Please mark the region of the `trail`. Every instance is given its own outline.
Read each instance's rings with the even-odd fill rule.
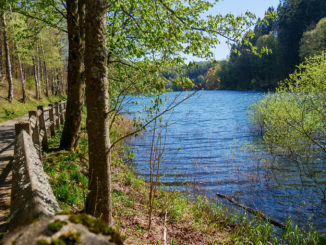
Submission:
[[[27,114],[26,116],[0,123],[0,236],[7,231],[8,220],[10,212],[10,206],[11,184],[11,168],[12,164],[11,161],[13,157],[14,153],[14,147],[15,135],[14,131],[15,127],[15,123],[21,120],[28,120]]]

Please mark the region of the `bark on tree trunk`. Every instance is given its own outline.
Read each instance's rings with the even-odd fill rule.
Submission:
[[[107,0],[86,0],[86,24],[85,63],[86,87],[87,111],[87,124],[89,147],[89,192],[87,203],[86,211],[91,214],[100,217],[110,225],[112,225],[112,209],[111,186],[111,159],[110,148],[109,127],[108,88],[106,50],[106,16]]]
[[[2,21],[0,19],[0,83],[3,80],[4,74],[5,73],[4,70],[5,69],[3,63],[3,38],[2,29],[3,29],[2,25]]]
[[[6,31],[6,24],[5,13],[2,13],[1,19],[2,23],[2,24],[3,42],[5,51],[6,65],[6,71],[8,83],[8,101],[11,103],[13,99],[13,87],[12,72],[11,65],[10,54],[7,36]]]
[[[26,103],[27,97],[25,87],[25,81],[23,69],[21,61],[19,51],[18,53],[17,51],[17,56],[19,68],[21,80],[22,89],[23,95],[23,100],[22,98],[23,103]],[[18,51],[18,46],[16,43],[16,50]]]
[[[37,99],[40,99],[42,95],[41,96],[42,92],[41,80],[40,73],[40,62],[39,47],[37,43],[36,48],[36,63],[38,83],[39,93],[39,98]]]
[[[59,70],[60,81],[61,79],[60,88],[61,94],[64,94],[65,93],[64,88],[64,83],[63,70],[61,67]]]
[[[46,93],[45,91],[46,97],[49,97],[49,87],[48,72],[46,63],[44,49],[42,39],[41,42],[41,46],[43,59],[44,73],[46,85]]]
[[[76,148],[78,144],[78,134],[80,130],[80,126],[82,117],[82,112],[84,101],[84,89],[83,66],[85,31],[84,33],[85,13],[85,0],[67,0],[67,10],[68,32],[69,47],[68,68],[68,75],[67,79],[68,87],[67,98],[66,118],[62,135],[60,144],[60,148],[65,149],[69,149]]]
[[[55,95],[55,70],[52,70],[52,84],[51,88],[52,92],[52,95]]]
[[[57,79],[56,90],[55,95],[57,95],[61,94],[60,91],[61,78],[60,75],[60,70],[58,69],[57,75]]]
[[[37,70],[36,60],[35,55],[32,56],[33,64],[34,75],[36,94],[36,99],[40,99],[39,83],[38,81]]]

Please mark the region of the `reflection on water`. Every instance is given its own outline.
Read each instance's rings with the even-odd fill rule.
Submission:
[[[295,163],[287,162],[279,162],[277,169],[275,163],[276,159],[266,154],[256,135],[250,129],[247,112],[250,105],[264,96],[263,92],[215,91],[200,91],[193,97],[183,103],[164,117],[169,120],[164,156],[161,166],[161,175],[160,180],[170,186],[177,186],[180,190],[189,188],[193,191],[199,190],[213,198],[217,192],[234,197],[248,206],[262,210],[266,215],[284,222],[288,216],[300,224],[304,224],[311,217],[312,221],[316,224],[319,231],[326,232],[326,204],[322,196],[322,189],[317,187],[313,179],[302,178]],[[148,162],[151,143],[151,135],[148,131],[143,136],[131,139],[129,143],[134,149],[135,154],[134,165],[135,171],[146,178],[149,172]],[[140,104],[127,106],[131,116],[139,115],[138,111],[142,109],[141,105],[150,103],[148,98],[135,98]],[[326,176],[323,166],[318,165],[313,169],[321,171],[318,181],[325,186]],[[164,95],[169,101],[176,96],[175,91]]]

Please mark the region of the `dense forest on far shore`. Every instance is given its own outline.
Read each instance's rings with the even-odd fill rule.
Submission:
[[[326,49],[326,0],[282,0],[277,9],[270,8],[266,11],[277,11],[277,18],[264,22],[258,22],[255,26],[253,31],[249,31],[246,35],[251,35],[251,43],[257,47],[257,51],[267,51],[261,55],[256,55],[249,51],[250,47],[243,42],[242,44],[233,45],[229,56],[227,60],[220,61],[215,64],[210,62],[195,62],[186,69],[186,75],[195,82],[198,88],[202,88],[210,90],[221,89],[244,90],[272,90],[276,88],[279,82],[287,77],[307,57],[317,54]],[[177,75],[171,72],[164,75],[172,81]],[[174,90],[181,89],[174,86]]]

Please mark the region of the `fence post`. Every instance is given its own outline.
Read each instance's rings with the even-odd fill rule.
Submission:
[[[30,122],[27,120],[25,121],[20,121],[15,124],[15,136],[17,137],[22,130],[25,130],[29,135],[31,132]]]
[[[48,139],[46,126],[45,121],[44,109],[43,106],[38,106],[37,109],[41,111],[41,116],[40,114],[39,119],[40,129],[43,130],[44,130],[44,134],[41,144],[42,142],[42,146],[44,150],[47,150],[48,148]]]
[[[59,106],[58,102],[55,102],[55,114],[56,118],[55,122],[56,121],[55,125],[57,130],[61,129],[60,128],[60,123],[59,110]]]
[[[63,106],[62,102],[59,102],[59,107],[60,119],[60,123],[63,124],[64,123],[63,110]]]
[[[49,104],[49,113],[50,125],[51,123],[50,129],[51,137],[54,137],[55,135],[55,127],[54,123],[55,125],[54,116],[54,109],[53,104]]]
[[[35,147],[39,154],[40,160],[42,155],[41,149],[40,138],[40,134],[38,118],[37,111],[29,111],[29,118],[35,116],[36,120],[33,131],[32,132],[32,139]]]

